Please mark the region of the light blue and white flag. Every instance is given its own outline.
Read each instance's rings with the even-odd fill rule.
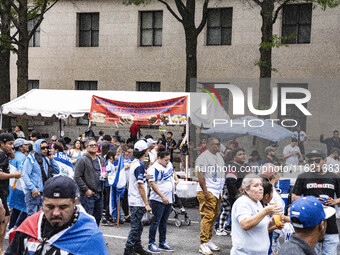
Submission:
[[[113,217],[118,218],[118,199],[124,197],[124,196],[126,185],[125,169],[124,164],[123,154],[122,151],[118,160],[117,167],[117,169],[114,181],[111,187],[110,198],[110,204],[109,209],[110,207],[110,213]],[[121,215],[120,213],[119,218],[122,219]]]
[[[58,165],[60,169],[60,171],[59,175],[66,176],[72,178],[74,177],[74,170],[73,165],[71,161],[71,157],[66,154],[67,153],[61,152],[57,152],[57,153],[53,155],[53,158]]]

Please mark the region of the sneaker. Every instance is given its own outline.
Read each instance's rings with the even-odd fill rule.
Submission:
[[[153,254],[157,254],[161,252],[160,251],[157,247],[155,243],[150,243],[148,247],[147,251],[153,253]]]
[[[174,250],[174,249],[170,247],[170,246],[165,243],[167,242],[164,242],[160,243],[158,247],[160,249],[158,250],[173,252]]]
[[[217,229],[216,231],[216,235],[221,236],[227,236],[228,234],[226,230],[222,229]]]
[[[133,247],[129,247],[129,248],[126,247],[124,251],[124,255],[136,255],[136,253]]]
[[[206,255],[213,255],[213,253],[208,246],[207,243],[202,243],[204,244],[201,244],[199,249],[199,253]]]
[[[141,255],[152,255],[152,253],[143,249],[144,248],[140,245],[138,245],[134,247],[134,250],[136,254]]]
[[[8,230],[4,237],[5,240],[8,240],[9,238],[10,233],[11,233],[17,229],[14,228],[10,228],[12,229]]]
[[[108,224],[108,220],[105,218],[103,218],[101,222],[101,223],[103,226],[107,226]]]
[[[186,211],[184,207],[183,207],[179,209],[180,213],[185,213]]]
[[[220,248],[216,245],[210,240],[207,244],[210,250],[213,251],[220,251]]]

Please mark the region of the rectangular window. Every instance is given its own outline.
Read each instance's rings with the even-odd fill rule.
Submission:
[[[29,47],[40,47],[40,25],[36,30],[35,32],[31,38],[29,42]],[[37,21],[36,19],[32,19],[27,22],[28,30],[29,35],[37,23]]]
[[[28,80],[28,91],[32,90],[33,89],[39,89],[39,80]]]
[[[137,82],[137,91],[152,91],[159,92],[160,90],[160,84],[161,86],[160,82]]]
[[[97,90],[97,81],[77,81],[75,82],[76,86],[76,90]],[[78,118],[77,121],[77,125],[88,125],[89,123],[88,117],[87,113],[83,118]],[[88,119],[85,119],[86,118]]]
[[[282,36],[285,37],[284,43],[290,44],[305,43],[310,43],[311,33],[312,6],[312,4],[295,4],[293,5],[287,5],[283,7],[282,30]]]
[[[287,119],[292,119],[296,121],[300,125],[302,130],[306,131],[306,121],[307,119],[305,114],[293,104],[290,104],[286,105],[286,115],[281,115],[281,104],[279,103],[278,106],[278,119],[280,119],[280,121]],[[278,84],[278,88],[279,94],[278,102],[280,102],[281,102],[281,88],[284,87],[288,87],[301,88],[308,89],[308,84],[306,83],[300,83],[296,84],[290,83],[280,83],[282,84]],[[305,97],[305,95],[301,93],[287,93],[287,98],[292,99],[300,99]],[[288,122],[284,124],[286,125],[295,125],[293,124],[295,123],[286,121]],[[307,109],[307,102],[302,105]],[[291,127],[293,128],[287,128],[290,129],[295,132],[295,127]]]
[[[161,11],[144,11],[140,13],[140,46],[162,46],[162,36],[163,16],[163,12]]]
[[[99,45],[99,13],[79,13],[78,15],[79,39],[79,47],[98,47]]]
[[[97,90],[97,81],[76,81],[76,90]]]
[[[209,9],[208,11],[207,24],[207,45],[231,45],[232,33],[232,15],[233,9],[231,8],[217,8],[213,9]]]

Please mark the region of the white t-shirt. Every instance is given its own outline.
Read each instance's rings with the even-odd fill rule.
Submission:
[[[305,132],[304,131],[300,131],[300,141],[304,141],[304,138],[307,136]],[[298,140],[298,133],[296,130],[293,135],[293,137],[297,138]]]
[[[155,162],[157,158],[157,153],[155,149],[152,150],[148,153],[150,162],[152,163],[156,163]]]
[[[197,172],[204,172],[206,185],[208,191],[212,193],[215,197],[219,198],[220,194],[222,197],[222,191],[224,186],[226,173],[223,168],[224,166],[224,161],[220,153],[212,154],[208,149],[201,154],[199,156],[196,160],[196,168]],[[199,185],[197,185],[197,191],[203,191]]]
[[[232,210],[232,244],[231,255],[243,255],[247,254],[256,255],[261,255],[268,254],[270,243],[268,230],[269,220],[267,216],[263,218],[258,225],[251,229],[246,231],[241,228],[240,222],[245,219],[249,218],[264,209],[260,201],[256,202],[252,201],[247,195],[243,195],[237,199],[233,205]]]
[[[290,223],[288,222],[284,224],[284,229],[283,227],[282,232],[284,236],[284,240],[285,242],[289,240],[292,234],[296,232],[295,231],[293,225]]]
[[[157,162],[156,162],[149,168],[148,169],[148,174],[150,174],[150,178],[149,181],[155,181],[156,184],[161,193],[168,199],[169,203],[173,203],[174,189],[175,185],[174,184],[174,169],[172,164],[170,161],[169,163],[166,168],[165,168]],[[150,200],[154,200],[159,202],[163,202],[160,196],[152,189],[151,188],[150,196]]]
[[[334,160],[336,159],[332,158],[330,156],[326,158],[327,162],[326,161],[327,167],[327,168],[330,172],[334,172],[336,173],[340,172],[340,164],[339,160]]]
[[[296,152],[301,153],[299,147],[297,146],[292,147],[290,144],[286,146],[285,145],[283,152],[283,154],[290,154],[294,152]],[[298,154],[291,156],[286,159],[285,164],[288,165],[298,165],[299,163],[299,158]]]
[[[145,205],[143,200],[139,192],[138,187],[138,183],[143,183],[144,188],[146,196],[147,196],[147,188],[146,173],[145,171],[143,162],[139,159],[134,159],[130,167],[129,185],[128,194],[128,198],[129,206],[135,206],[144,207]]]

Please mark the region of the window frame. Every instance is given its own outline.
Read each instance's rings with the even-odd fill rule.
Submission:
[[[39,88],[39,84],[40,86],[39,82],[40,84],[39,80],[28,80],[28,85],[27,83],[28,88],[27,86],[27,91],[29,91],[33,89],[40,89]],[[37,84],[37,88],[36,87]]]
[[[40,25],[39,25],[29,41],[29,47],[40,47]],[[27,23],[28,34],[30,34],[33,29],[34,28],[38,21],[36,18],[34,19],[28,20]],[[30,24],[33,27],[32,28],[32,29],[29,29]],[[33,23],[31,24],[29,23]],[[39,38],[38,36],[39,34]]]
[[[98,81],[94,81],[80,80],[76,80],[75,83],[75,90],[98,90]],[[86,118],[90,117],[87,115],[83,115],[85,116],[82,118],[77,118],[77,125],[87,125],[89,124],[89,120],[88,119],[84,119],[84,117],[88,117]],[[86,82],[90,83],[88,84],[90,89],[80,89],[80,85],[85,83]],[[91,89],[91,87],[92,85],[96,87],[95,89]]]
[[[161,90],[161,82],[157,82],[151,81],[153,82],[145,81],[140,81],[136,82],[136,91],[140,91],[153,92],[160,92]],[[147,86],[145,85],[151,85],[151,90],[141,90],[141,85]],[[154,84],[155,86],[159,86],[159,89],[153,89]]]
[[[161,10],[157,10],[155,11],[140,11],[140,35],[139,46],[144,47],[161,47],[163,44],[163,11]],[[152,27],[150,28],[143,28],[143,14],[147,14],[145,13],[152,13]],[[144,45],[143,42],[143,31],[149,31],[151,30],[152,32],[152,45]],[[155,17],[156,13],[161,13],[161,21],[162,27],[160,28],[155,28]],[[156,44],[155,40],[156,36],[155,37],[156,31],[161,31],[161,42],[160,44]]]
[[[217,46],[232,45],[232,33],[233,13],[233,7],[227,7],[223,8],[209,8],[208,11],[207,22],[206,41],[206,45],[209,46]],[[209,18],[211,14],[209,14],[213,11],[215,11],[218,10],[219,14],[219,26],[209,26]],[[209,42],[210,35],[210,31],[213,29],[219,29],[219,43],[213,43]],[[223,37],[224,31],[229,32],[230,34],[230,42],[223,42]],[[223,25],[223,18],[230,18],[230,25],[224,26]],[[223,16],[223,11],[230,11],[230,17],[226,16],[227,17]]]
[[[313,10],[312,3],[301,3],[299,4],[292,4],[286,5],[283,7],[282,14],[282,29],[281,33],[282,37],[289,37],[285,40],[283,40],[283,43],[288,44],[310,44],[311,42],[312,22],[312,18]],[[309,26],[309,36],[308,41],[302,41],[302,38],[300,38],[300,33],[302,25],[303,26]],[[286,16],[288,12],[288,8],[296,8],[296,14],[295,21],[290,21],[289,24],[286,21]],[[300,21],[301,15],[301,11],[305,6],[306,10],[306,11],[310,11],[310,18],[309,23],[302,23],[302,21]],[[291,28],[295,27],[295,32],[294,39],[293,35],[287,34],[286,35],[285,30],[289,28]],[[292,38],[289,38],[291,35]]]
[[[77,13],[78,31],[78,47],[99,47],[99,41],[100,21],[100,13],[98,12],[84,12],[82,13]],[[82,29],[82,17],[80,17],[84,15],[90,15],[91,19],[91,26],[89,30]],[[90,41],[89,43],[83,39],[84,35],[82,35],[86,32],[90,32]],[[94,18],[98,18],[98,29],[93,28],[93,20]],[[92,42],[94,41],[93,37],[97,37],[96,43]],[[96,33],[98,34],[93,34]]]

